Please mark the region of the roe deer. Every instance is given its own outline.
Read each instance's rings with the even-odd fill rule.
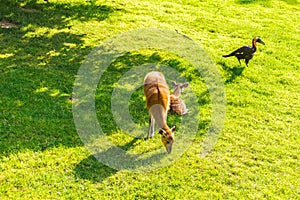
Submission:
[[[169,128],[166,122],[167,120],[167,114],[169,109],[170,101],[170,95],[169,88],[167,84],[164,76],[162,73],[154,71],[149,73],[145,76],[144,83],[144,93],[146,97],[146,104],[149,111],[149,126],[148,130],[147,139],[154,137],[154,126],[156,121],[159,128],[159,132],[162,136],[161,135],[161,139],[168,153],[171,153],[172,147],[174,140],[174,133],[176,126]]]
[[[180,83],[177,84],[175,81],[172,81],[172,85],[176,87],[175,88],[173,92],[170,96],[170,112],[176,113],[180,115],[184,115],[188,113],[188,108],[187,110],[186,105],[183,100],[179,97],[181,93],[184,89],[184,88],[188,87],[189,84],[186,82],[182,84]]]

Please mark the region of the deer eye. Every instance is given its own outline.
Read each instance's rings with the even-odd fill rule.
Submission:
[[[166,141],[167,144],[170,144],[170,141]]]

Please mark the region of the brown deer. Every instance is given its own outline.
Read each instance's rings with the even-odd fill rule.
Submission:
[[[162,73],[154,71],[149,73],[145,76],[144,83],[144,93],[146,97],[146,104],[149,111],[149,126],[148,130],[147,139],[154,137],[154,126],[156,121],[159,128],[159,132],[161,135],[161,139],[168,153],[171,153],[172,147],[174,140],[174,133],[176,126],[169,128],[166,122],[167,120],[167,114],[169,109],[170,101],[170,95],[169,88],[167,84],[164,76]]]
[[[170,112],[176,113],[180,115],[184,115],[188,113],[188,108],[187,110],[186,105],[183,100],[179,97],[181,93],[184,89],[184,88],[188,87],[189,84],[186,82],[182,84],[183,83],[178,83],[178,84],[174,81],[172,81],[172,85],[176,87],[175,88],[173,92],[170,96]]]

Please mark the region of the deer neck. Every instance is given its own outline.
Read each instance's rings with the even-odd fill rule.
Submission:
[[[180,93],[181,95],[181,90],[179,86],[175,88],[173,94],[178,97],[179,97]]]
[[[165,109],[162,105],[158,104],[154,104],[156,105],[151,106],[150,109],[149,108],[151,114],[154,118],[156,122],[158,127],[160,128],[164,128],[166,125],[167,116],[167,112],[166,107]]]

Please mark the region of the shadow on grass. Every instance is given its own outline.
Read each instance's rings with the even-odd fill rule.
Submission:
[[[76,166],[74,170],[75,172],[75,176],[78,178],[88,180],[94,182],[101,182],[105,179],[117,173],[119,171],[115,169],[103,164],[99,161],[96,158],[96,157],[101,160],[104,157],[107,161],[107,156],[111,154],[115,154],[115,148],[111,148],[106,151],[95,155],[92,155],[87,158],[83,160]],[[132,156],[131,155],[130,160],[121,160],[125,162],[119,163],[118,163],[121,169],[128,169],[133,170],[137,167],[146,166],[146,167],[153,163],[153,162],[157,162],[163,157],[167,154],[165,153],[158,153],[160,154],[156,154],[149,158],[143,160],[138,164],[131,162],[133,160],[138,158],[138,156]],[[113,162],[113,160],[108,158],[109,162]],[[120,159],[117,159],[116,162],[120,162]]]
[[[35,24],[39,26],[43,26],[57,28],[66,28],[69,22],[75,19],[82,21],[88,21],[92,19],[100,21],[104,20],[110,16],[108,15],[116,11],[122,10],[117,8],[113,8],[103,5],[97,5],[92,2],[88,3],[61,3],[53,2],[49,1],[48,3],[36,3],[36,0],[24,0],[22,3],[18,1],[12,0],[13,1],[4,2],[1,0],[0,4],[2,8],[3,16],[8,16],[8,20],[11,20],[18,23],[20,26],[24,26],[30,23]],[[6,3],[6,6],[1,5]]]
[[[80,162],[74,169],[76,177],[80,178],[81,179],[85,179],[94,182],[100,182],[109,177],[113,175],[118,171],[105,165],[101,163],[92,155],[88,157]]]
[[[242,4],[248,4],[261,2],[264,3],[268,3],[271,1],[269,0],[236,0],[237,3]]]
[[[161,163],[162,157],[163,159],[166,155],[167,157],[167,152],[161,152],[153,154],[145,158],[140,158],[144,155],[142,154],[128,154],[125,150],[125,152],[121,150],[124,148],[120,148],[116,146],[114,146],[103,152],[95,154],[94,157],[95,157],[101,161],[107,162],[107,163],[113,167],[117,168],[120,170],[136,170],[141,171],[143,167],[146,171],[150,170],[144,168],[151,167],[156,168],[155,164],[157,163]]]
[[[225,62],[218,62],[218,64],[220,64],[225,72],[226,72],[226,78],[225,83],[232,83],[238,76],[242,75],[243,70],[244,72],[245,67],[236,66],[232,67],[228,66]]]
[[[272,3],[272,0],[236,0],[237,3],[241,4],[245,4],[258,3],[267,4],[267,5]],[[298,0],[281,0],[287,3],[288,4],[298,4]]]
[[[0,28],[1,43],[0,46],[1,54],[5,55],[0,63],[0,86],[1,94],[4,98],[1,99],[0,115],[0,141],[1,156],[5,156],[26,149],[30,149],[34,151],[43,151],[47,149],[61,145],[69,147],[83,145],[76,131],[71,110],[71,99],[75,77],[82,62],[93,47],[84,44],[84,40],[85,34],[76,33],[72,28],[72,21],[85,21],[94,20],[101,21],[107,19],[111,13],[121,9],[89,3],[59,3],[55,2],[43,3],[38,3],[34,0],[14,1],[8,1],[0,0],[1,13],[0,20],[4,19],[18,24],[19,28]]]
[[[94,182],[101,182],[106,178],[118,172],[119,171],[100,162],[102,161],[106,162],[110,165],[122,169],[134,170],[140,167],[146,167],[151,165],[151,164],[159,162],[167,153],[160,153],[154,154],[144,159],[139,159],[140,155],[135,155],[123,154],[122,150],[128,150],[132,148],[138,140],[145,140],[140,138],[135,138],[127,143],[121,146],[116,146],[112,147],[105,151],[92,155],[87,158],[83,160],[76,166],[74,170],[77,177],[81,179],[85,179]],[[117,158],[116,155],[120,155]]]

